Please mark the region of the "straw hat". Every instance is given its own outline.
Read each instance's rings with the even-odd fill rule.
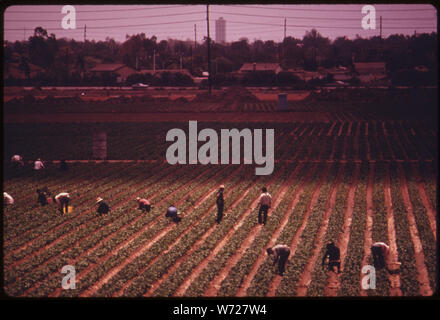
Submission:
[[[140,199],[140,197],[138,197],[137,196],[136,201],[139,201]]]
[[[220,189],[225,189],[225,187],[222,183],[222,185],[220,185]]]
[[[103,201],[103,199],[99,197],[96,199],[96,203],[98,203],[102,201]]]

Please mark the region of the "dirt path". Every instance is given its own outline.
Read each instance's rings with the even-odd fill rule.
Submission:
[[[355,195],[359,176],[360,172],[360,165],[361,164],[357,163],[355,169],[353,179],[348,192],[347,197],[346,206],[344,216],[344,223],[342,227],[342,232],[339,237],[336,246],[340,249],[341,273],[344,269],[344,264],[347,253],[350,236],[350,231],[355,202]],[[324,290],[325,296],[337,296],[339,291],[341,287],[340,276],[333,272],[329,272],[328,275],[327,284]]]
[[[311,176],[315,171],[318,164],[316,163],[303,178],[300,184],[287,209],[285,214],[280,222],[279,226],[277,228],[273,233],[268,243],[267,247],[271,247],[274,246],[281,233],[284,229],[289,221],[290,217],[294,212],[294,210],[299,201],[300,197],[304,190],[305,185],[309,180]],[[263,250],[259,255],[254,263],[251,268],[250,272],[244,278],[236,294],[237,297],[242,297],[246,296],[247,290],[251,284],[253,279],[257,273],[259,268],[263,263],[267,257],[266,251]]]
[[[343,170],[344,172],[345,165],[341,164],[338,169],[338,171],[336,179],[332,186],[329,197],[327,200],[326,207],[319,229],[317,231],[313,246],[312,254],[307,263],[303,271],[298,280],[297,287],[297,296],[303,297],[307,295],[308,287],[311,281],[312,274],[317,260],[323,246],[323,243],[331,215],[336,202],[336,195],[340,181],[341,181]]]
[[[374,172],[374,163],[370,162],[368,181],[366,192],[366,218],[364,236],[364,250],[362,262],[362,267],[368,265],[368,261],[371,254],[372,238],[373,221],[374,213],[373,194]],[[368,296],[367,290],[361,289],[360,296]],[[364,275],[361,271],[360,277],[360,281],[359,285],[362,289],[362,280]]]
[[[390,177],[389,168],[388,164],[385,168],[384,190],[385,196],[385,202],[387,214],[387,228],[389,243],[390,252],[389,255],[389,260],[392,262],[398,262],[398,256],[396,240],[395,222],[392,203],[390,183]],[[402,296],[400,288],[401,283],[399,274],[389,274],[390,286],[390,296]]]
[[[212,297],[217,296],[218,291],[220,288],[223,281],[227,276],[231,270],[240,260],[247,249],[251,247],[252,244],[255,239],[260,233],[262,229],[261,225],[257,225],[251,229],[246,237],[242,242],[239,248],[235,252],[227,261],[224,266],[213,279],[208,286],[203,295],[205,297]],[[303,165],[299,165],[291,172],[289,176],[284,182],[277,194],[275,198],[271,207],[272,212],[277,209],[278,206],[284,197],[293,181],[296,177],[301,166]]]
[[[402,165],[398,163],[398,170],[400,178],[400,187],[404,203],[407,210],[407,216],[409,224],[409,229],[412,242],[414,247],[415,263],[417,270],[418,274],[417,279],[420,285],[420,291],[419,291],[422,296],[431,296],[433,292],[430,286],[428,273],[425,262],[425,258],[421,241],[418,233],[416,221],[414,216],[413,207],[409,195],[406,179],[404,174]]]
[[[421,177],[416,163],[413,163],[412,166],[414,175],[416,178],[420,198],[426,210],[430,225],[434,238],[435,241],[437,237],[437,228],[436,213],[432,206],[431,202],[428,197],[425,190],[425,186]]]
[[[289,260],[292,259],[295,254],[298,243],[303,232],[306,227],[308,219],[311,214],[313,208],[318,200],[320,192],[321,187],[325,181],[326,178],[330,170],[331,164],[328,164],[319,181],[314,190],[310,201],[304,214],[302,222],[295,234],[290,244],[290,255]],[[270,284],[267,296],[271,297],[275,296],[276,291],[283,277],[277,274],[272,280]]]

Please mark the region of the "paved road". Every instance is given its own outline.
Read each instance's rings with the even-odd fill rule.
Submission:
[[[294,122],[309,121],[328,122],[331,118],[327,112],[279,112],[269,113],[265,112],[243,113],[228,113],[223,113],[68,113],[46,114],[4,114],[4,123],[47,123],[96,122],[187,122],[191,120],[202,121],[227,122]]]

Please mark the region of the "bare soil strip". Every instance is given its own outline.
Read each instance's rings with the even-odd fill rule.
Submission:
[[[366,219],[364,237],[364,251],[362,263],[362,266],[368,265],[368,261],[371,254],[372,238],[373,221],[374,213],[373,194],[374,172],[374,163],[370,163],[368,182],[366,192]],[[367,290],[361,289],[360,292],[360,296],[368,296]],[[361,271],[360,277],[360,281],[359,285],[362,289],[362,280],[364,275]]]
[[[398,256],[396,240],[396,236],[394,215],[393,211],[391,194],[390,183],[390,177],[389,168],[390,167],[386,166],[384,184],[385,202],[387,213],[387,226],[390,251],[389,255],[390,257],[390,261],[394,262],[398,262]],[[400,288],[401,283],[399,274],[389,274],[390,286],[390,296],[402,296]]]
[[[350,231],[352,219],[352,216],[355,204],[355,195],[359,176],[360,172],[360,164],[356,163],[355,171],[352,182],[349,189],[347,196],[346,207],[344,215],[344,223],[342,227],[342,232],[339,237],[336,246],[340,248],[341,273],[344,269],[344,264],[347,253],[350,236]],[[341,286],[340,278],[337,274],[333,272],[329,272],[328,277],[327,284],[324,290],[325,296],[337,296]]]
[[[267,246],[272,247],[276,242],[281,233],[287,224],[291,215],[294,213],[294,210],[304,190],[304,186],[306,185],[309,180],[311,176],[315,171],[318,164],[316,163],[309,171],[303,179],[291,201],[279,225],[272,235]],[[247,290],[251,284],[253,279],[257,273],[261,265],[267,257],[266,251],[262,251],[259,255],[253,265],[249,273],[244,278],[236,294],[237,297],[242,297],[246,296]]]
[[[414,175],[416,178],[420,198],[426,210],[429,221],[434,238],[436,241],[437,233],[436,213],[432,206],[431,202],[428,197],[425,190],[425,186],[423,181],[421,177],[416,163],[413,163],[412,166]]]
[[[431,296],[433,292],[430,286],[427,268],[426,267],[422,244],[418,233],[416,221],[414,216],[413,207],[409,195],[406,179],[403,170],[402,165],[398,163],[398,168],[400,179],[400,186],[403,199],[405,206],[407,210],[407,216],[409,224],[410,235],[414,246],[415,262],[416,267],[418,272],[417,279],[420,285],[419,293],[423,296]]]
[[[323,216],[321,224],[317,232],[315,240],[313,244],[312,254],[307,263],[303,271],[298,280],[297,287],[297,296],[303,297],[307,295],[307,290],[311,280],[312,273],[314,269],[317,260],[322,248],[325,235],[328,226],[329,220],[336,202],[336,195],[338,188],[339,184],[341,180],[345,165],[343,163],[339,166],[336,179],[333,185],[328,200],[327,198],[326,209]]]
[[[251,245],[262,229],[261,225],[256,225],[248,234],[241,244],[239,248],[235,252],[227,261],[225,265],[214,278],[210,283],[202,296],[208,297],[212,297],[217,296],[217,293],[220,288],[223,281],[227,276],[231,270],[238,262],[242,257],[244,253]],[[302,165],[298,165],[293,172],[291,172],[289,176],[284,182],[277,194],[275,198],[271,207],[272,211],[276,209],[284,197],[297,174]]]
[[[310,215],[319,197],[320,190],[330,170],[331,164],[328,164],[319,181],[313,192],[311,199],[309,203],[306,211],[304,214],[302,222],[295,234],[290,244],[290,255],[289,260],[295,255],[296,250],[300,237],[305,229]],[[276,275],[272,280],[270,284],[267,296],[271,297],[275,296],[276,290],[281,282],[282,276]]]

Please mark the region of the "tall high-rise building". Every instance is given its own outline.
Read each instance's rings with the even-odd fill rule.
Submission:
[[[226,20],[224,20],[221,16],[217,21],[216,19],[215,41],[218,43],[225,43],[226,41]]]

